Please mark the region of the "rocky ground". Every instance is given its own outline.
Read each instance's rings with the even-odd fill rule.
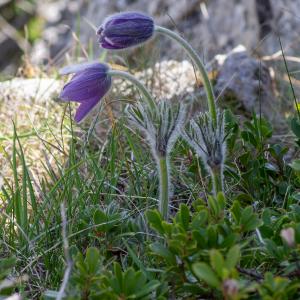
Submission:
[[[77,10],[81,16],[79,40],[86,46],[94,37],[94,27],[98,27],[106,16],[119,11],[130,10],[142,11],[153,16],[158,24],[172,28],[177,28],[193,45],[205,57],[209,60],[219,53],[225,53],[242,43],[251,52],[262,55],[273,54],[280,49],[277,35],[281,36],[283,42],[290,54],[296,54],[299,50],[299,35],[296,29],[300,24],[300,18],[296,16],[300,6],[300,0],[244,0],[240,1],[234,0],[213,0],[209,1],[197,0],[155,0],[151,1],[143,0],[137,0],[133,1],[125,0],[110,1],[106,0],[96,0],[94,1],[69,1],[67,5],[66,1],[57,1],[56,6],[60,7],[60,17],[48,23],[44,38],[45,45],[50,45],[49,51],[51,56],[68,45],[70,45],[74,37],[69,30],[77,31],[78,21],[74,16]],[[163,54],[169,56],[179,52],[177,46],[170,42],[167,48],[161,47],[169,50]],[[47,12],[46,2],[40,2],[41,11]],[[34,50],[42,46],[38,43],[34,46]],[[68,31],[66,25],[70,26]]]
[[[63,1],[65,0],[47,1],[36,0],[36,6],[21,0],[23,5],[17,3],[18,10],[24,12],[14,17],[7,6],[11,1],[5,1],[0,6],[0,11],[5,17],[1,18],[0,42],[3,55],[0,60],[0,67],[10,59],[13,49],[20,54],[19,50],[27,51],[33,63],[44,63],[55,64],[63,61],[66,54],[88,55],[88,50],[82,51],[93,46],[95,54],[99,53],[99,49],[95,43],[95,30],[101,23],[106,16],[119,11],[130,10],[142,11],[154,16],[157,24],[178,29],[207,60],[212,59],[216,54],[228,52],[240,44],[244,45],[251,54],[263,56],[273,54],[280,50],[277,35],[281,36],[284,47],[289,54],[296,56],[300,49],[298,29],[300,24],[300,19],[297,13],[300,7],[300,0],[212,0],[208,1],[200,0],[114,0],[97,0],[91,1],[79,0]],[[31,15],[41,20],[43,25],[39,36],[31,47],[18,32],[28,21]],[[176,45],[164,41],[162,47],[164,57],[179,59],[181,53]]]

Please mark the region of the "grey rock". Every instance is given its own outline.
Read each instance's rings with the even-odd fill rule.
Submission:
[[[287,54],[294,55],[298,55],[300,48],[299,41],[299,37],[300,19],[299,15],[300,7],[300,0],[270,0],[272,7],[272,17],[269,21],[271,29],[270,33],[266,36],[265,41],[262,45],[262,52],[265,54],[272,54],[275,52],[280,50],[278,39],[278,35],[281,37],[283,45]]]
[[[22,101],[33,101],[37,103],[43,104],[47,103],[54,98],[57,97],[58,93],[63,86],[63,82],[59,80],[50,78],[32,78],[28,79],[24,78],[13,78],[15,79],[0,82],[0,99],[3,101],[8,101],[18,99],[22,99]]]
[[[273,90],[273,81],[269,69],[264,63],[257,59],[250,56],[244,47],[240,46],[235,49],[226,56],[217,56],[216,60],[221,61],[215,87],[216,94],[218,95],[218,101],[220,102],[228,100],[232,100],[235,106],[235,109],[239,108],[244,111],[250,113],[253,111],[257,113],[262,112],[265,116],[270,117],[276,114],[276,99]]]

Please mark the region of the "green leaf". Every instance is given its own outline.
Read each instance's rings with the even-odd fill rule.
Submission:
[[[295,161],[294,159],[290,165],[291,168],[295,171],[300,172],[300,159],[296,159]]]
[[[218,273],[219,277],[222,277],[222,273],[224,266],[224,259],[221,253],[217,250],[211,250],[210,253],[210,261],[212,266],[214,270]]]
[[[203,210],[196,214],[194,214],[191,224],[191,228],[197,230],[205,224],[208,218],[208,214],[207,210]]]
[[[219,209],[223,211],[225,207],[226,203],[226,199],[223,193],[221,192],[220,191],[217,195],[217,201],[219,208]]]
[[[124,279],[123,282],[125,283],[123,293],[125,293],[125,295],[130,295],[134,292],[137,280],[136,282],[136,280],[139,276],[140,275],[143,277],[145,277],[139,270],[136,274],[133,268],[128,268],[130,269],[127,269],[124,275]]]
[[[226,256],[225,265],[227,269],[232,270],[236,266],[240,259],[240,249],[239,245],[235,245],[229,250]]]
[[[93,274],[96,273],[99,261],[100,255],[98,249],[94,247],[91,247],[87,249],[86,258],[85,257],[85,262],[87,265],[89,272]]]
[[[165,233],[164,229],[162,225],[162,219],[160,213],[156,210],[150,210],[146,212],[146,214],[148,221],[149,222],[151,227],[157,231],[158,233],[163,234]]]
[[[208,198],[208,205],[210,209],[213,216],[218,216],[220,211],[220,209],[217,201],[213,196],[209,195]]]
[[[15,266],[16,262],[16,258],[14,257],[10,257],[12,258],[0,259],[0,292],[1,290],[1,281],[5,279],[7,276],[11,274],[11,269]],[[14,284],[13,281],[12,282],[11,280],[12,284]],[[2,287],[5,289],[7,288]],[[1,299],[1,295],[0,297]]]
[[[253,215],[253,216],[244,226],[243,230],[246,231],[252,231],[259,227],[263,224],[261,220],[255,215]]]
[[[300,138],[300,123],[298,119],[298,117],[297,119],[296,117],[292,119],[291,122],[291,128],[292,132],[296,135],[297,138]]]
[[[142,297],[144,297],[152,292],[160,286],[160,282],[156,280],[153,280],[151,281],[142,287],[138,293],[135,293],[134,297],[128,299],[145,299]]]
[[[262,225],[262,221],[260,220],[259,219],[257,215],[253,213],[253,208],[250,206],[248,206],[242,211],[241,220],[240,222],[244,231],[250,231],[254,230],[261,225]]]
[[[207,233],[205,234],[207,234],[208,242],[209,247],[215,247],[217,245],[218,241],[218,234],[217,230],[214,226],[210,225],[207,229]]]
[[[118,285],[118,289],[119,291],[123,291],[124,288],[123,275],[121,267],[119,263],[115,262],[114,265],[114,273],[116,277]]]
[[[151,252],[152,250],[156,255],[160,256],[165,259],[166,262],[170,265],[176,265],[176,259],[174,254],[167,248],[161,244],[159,243],[154,243],[150,245]]]
[[[246,223],[250,220],[253,215],[253,208],[251,206],[247,206],[247,207],[243,209],[241,216],[241,224],[245,224]]]
[[[131,257],[133,261],[140,270],[146,275],[147,273],[146,269],[142,262],[138,257],[137,254],[136,256],[137,251],[135,251],[132,249],[131,248],[128,243],[127,243],[125,239],[123,239],[123,243],[124,243],[127,249],[129,254]]]
[[[161,223],[164,233],[169,236],[169,234],[170,236],[174,227],[173,224],[171,224],[166,221],[162,221],[162,223]]]
[[[233,217],[235,221],[235,222],[239,224],[240,223],[241,215],[241,208],[239,202],[235,200],[233,203],[232,207],[231,208],[231,212]]]
[[[255,201],[254,200],[250,194],[248,194],[242,193],[238,195],[233,199],[245,205],[246,204],[250,205],[251,204]]]
[[[97,226],[97,230],[106,232],[107,231],[109,226],[107,226],[108,221],[108,217],[107,216],[104,212],[100,210],[96,210],[93,216],[93,218],[95,225],[99,225]]]
[[[141,272],[137,272],[135,276],[135,292],[136,290],[140,291],[141,287],[142,287],[146,284],[147,280],[146,276]]]
[[[212,287],[217,288],[219,288],[221,283],[220,282],[220,281],[213,271],[210,266],[205,263],[201,263],[199,262],[192,265],[192,269],[196,277],[200,280],[202,280]]]
[[[249,131],[242,131],[241,134],[241,136],[245,142],[249,142],[250,143],[255,147],[257,147],[258,144],[256,138],[255,140],[255,136]]]
[[[183,204],[181,204],[180,207],[180,217],[181,223],[185,231],[187,231],[189,227],[189,223],[190,219],[189,209],[187,205]]]

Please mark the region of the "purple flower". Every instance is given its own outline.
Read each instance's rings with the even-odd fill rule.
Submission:
[[[60,97],[63,101],[72,101],[80,103],[75,115],[75,121],[80,122],[97,104],[108,92],[111,86],[111,77],[108,73],[109,68],[107,65],[99,63],[88,63],[90,64],[85,64],[67,67],[62,69],[60,73],[65,74],[75,73],[71,81],[66,84],[61,92]]]
[[[99,36],[99,43],[103,48],[116,50],[123,49],[138,45],[146,41],[152,37],[154,32],[154,22],[152,18],[144,14],[137,12],[122,12],[108,17],[100,27],[97,32]]]

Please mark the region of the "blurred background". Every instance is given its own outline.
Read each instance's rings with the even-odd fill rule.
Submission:
[[[21,65],[27,64],[45,67],[60,66],[67,57],[81,56],[87,58],[94,57],[100,53],[95,34],[95,30],[107,15],[124,10],[139,10],[154,16],[157,24],[176,29],[184,35],[203,56],[205,60],[210,60],[218,53],[226,53],[240,44],[244,45],[251,54],[258,56],[276,55],[280,48],[278,41],[278,34],[281,38],[286,53],[291,56],[299,56],[300,0],[150,0],[58,0],[54,1],[46,0],[0,0],[0,70],[2,77],[15,76]],[[178,54],[178,50],[174,42],[161,47],[163,56],[171,56],[175,59]]]

